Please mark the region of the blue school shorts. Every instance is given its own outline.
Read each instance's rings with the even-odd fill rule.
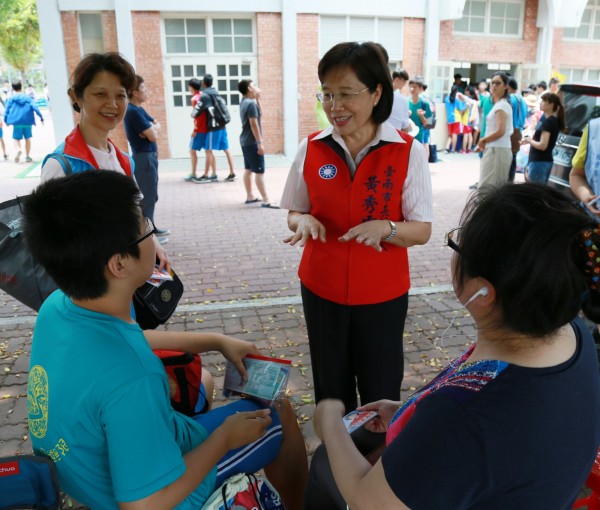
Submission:
[[[12,138],[15,140],[21,140],[22,138],[29,139],[32,137],[32,125],[14,125],[13,130]]]
[[[229,149],[228,138],[226,129],[221,129],[219,130],[211,131],[206,134],[205,149],[208,150],[225,150]]]
[[[230,476],[240,473],[253,473],[272,463],[278,456],[282,440],[282,427],[278,415],[275,410],[271,408],[271,422],[263,436],[254,442],[231,451],[221,458],[217,465],[217,475],[216,486],[218,487]],[[210,434],[223,423],[227,417],[239,412],[252,411],[266,408],[264,406],[250,399],[241,399],[220,407],[215,408],[203,414],[198,415],[193,418]]]
[[[190,141],[189,148],[193,150],[199,151],[205,148],[205,142],[207,133],[195,133],[197,134],[193,137],[192,137]]]

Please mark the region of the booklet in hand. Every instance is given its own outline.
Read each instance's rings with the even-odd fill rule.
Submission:
[[[374,411],[360,411],[354,410],[349,413],[343,417],[343,421],[346,428],[349,433],[351,433],[378,415],[378,413]]]
[[[272,401],[285,393],[290,373],[291,360],[280,359],[256,355],[249,355],[242,359],[248,373],[248,380],[244,381],[241,375],[232,363],[228,361],[226,367],[223,393],[227,397],[233,394],[251,397],[270,405]]]

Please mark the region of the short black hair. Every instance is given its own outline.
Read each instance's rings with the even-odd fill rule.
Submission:
[[[518,83],[515,78],[510,77],[508,81],[508,87],[516,91],[518,90]]]
[[[554,77],[552,77],[549,81],[549,85],[560,84],[560,80]]]
[[[132,98],[135,91],[139,90],[139,87],[145,82],[144,78],[139,75],[135,74],[135,81],[132,87],[128,92],[128,98],[130,99]]]
[[[21,81],[14,81],[16,82],[12,82],[11,86],[12,86],[13,91],[18,92],[22,90],[22,85]]]
[[[73,174],[67,177],[52,179],[41,184],[27,199],[24,209],[24,235],[33,257],[39,261],[63,292],[70,297],[77,299],[93,299],[102,297],[109,287],[104,272],[109,259],[116,254],[140,258],[139,245],[133,244],[139,236],[141,215],[139,190],[133,179],[117,172],[106,170],[95,170]]]
[[[237,87],[239,92],[244,96],[246,96],[251,83],[252,83],[252,80],[247,79],[243,79],[238,82],[238,86]]]
[[[213,76],[210,74],[205,74],[203,78],[203,82],[206,87],[212,87],[213,83]]]
[[[457,79],[461,79],[462,81],[462,75],[458,73],[456,73],[455,75],[454,73],[454,77],[455,81]]]
[[[537,83],[536,87],[543,88],[541,89],[545,90],[549,87],[547,87],[547,83],[543,80],[538,83]]]
[[[461,217],[460,252],[456,257],[454,268],[454,283],[460,290],[468,278],[483,277],[494,286],[503,327],[519,333],[540,337],[546,336],[573,319],[590,296],[589,285],[584,274],[585,261],[579,244],[582,231],[596,227],[595,221],[578,207],[564,194],[547,186],[534,183],[504,185],[500,187],[483,186],[469,200]],[[598,317],[589,317],[595,321]]]
[[[392,109],[393,99],[393,89],[392,82],[385,57],[378,44],[371,42],[360,43],[356,42],[344,42],[336,45],[326,52],[320,61],[318,67],[318,74],[321,85],[332,70],[342,68],[347,68],[353,71],[359,80],[366,85],[371,93],[375,91],[378,85],[382,86],[381,98],[373,108],[371,117],[374,123],[378,125],[386,121],[389,117]]]
[[[201,82],[200,80],[196,78],[193,78],[188,81],[188,85],[192,87],[194,90],[199,91],[200,91],[201,87]]]
[[[393,71],[392,74],[392,79],[396,79],[398,78],[402,79],[406,81],[409,81],[409,75],[407,71],[403,69],[398,70],[400,71]]]

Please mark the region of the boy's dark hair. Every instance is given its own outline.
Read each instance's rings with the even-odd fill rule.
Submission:
[[[402,70],[392,72],[392,79],[401,78],[399,79],[404,79],[405,81],[409,81],[409,75],[407,71],[403,69],[400,69]]]
[[[508,87],[513,90],[516,91],[518,90],[518,83],[515,78],[510,77],[508,80]]]
[[[188,81],[188,85],[192,87],[195,91],[200,91],[201,89],[201,82],[200,80],[196,78],[193,78]]]
[[[549,85],[558,85],[560,84],[560,80],[554,77],[552,77],[549,81]]]
[[[376,43],[370,42],[359,43],[355,42],[344,42],[336,45],[326,52],[320,61],[318,67],[319,79],[322,85],[327,75],[334,69],[347,68],[352,70],[356,75],[359,81],[365,84],[371,93],[375,91],[378,85],[382,87],[380,100],[373,108],[371,116],[374,123],[378,125],[386,121],[391,113],[393,101],[393,89],[392,82],[385,57],[381,49]]]
[[[248,92],[249,87],[252,82],[252,80],[247,79],[243,79],[238,82],[238,86],[237,87],[239,92],[244,96],[246,96]]]
[[[132,98],[135,91],[139,90],[139,87],[143,84],[145,80],[141,76],[136,74],[135,76],[135,80],[134,84],[130,90],[128,92],[128,98],[130,99]]]
[[[109,52],[105,53],[91,53],[86,55],[78,64],[71,78],[71,86],[67,92],[73,101],[72,106],[75,111],[80,112],[80,108],[74,101],[74,99],[81,99],[85,89],[99,72],[106,71],[115,75],[119,78],[121,85],[129,92],[133,88],[136,78],[136,74],[134,69],[131,65],[123,56],[116,52]]]
[[[584,274],[585,262],[580,245],[580,234],[585,230],[597,227],[595,221],[575,206],[570,198],[558,191],[541,184],[526,183],[505,185],[498,188],[484,186],[471,197],[461,216],[460,251],[454,265],[454,283],[460,290],[467,278],[484,277],[495,287],[497,304],[500,311],[500,325],[518,333],[544,337],[575,318],[581,307],[589,304],[591,294],[597,299],[600,295],[589,289],[589,284]],[[588,306],[589,318],[596,322],[600,316]]]
[[[460,79],[461,81],[462,79],[462,75],[458,73],[457,73],[453,75],[454,80]]]
[[[210,74],[206,74],[203,78],[203,82],[206,87],[212,87],[213,83],[213,76]]]
[[[37,187],[27,200],[24,209],[24,230],[25,238],[34,258],[38,260],[67,296],[77,299],[93,299],[101,297],[107,292],[108,284],[104,272],[109,259],[116,254],[140,258],[139,246],[133,243],[139,238],[141,214],[139,189],[132,178],[109,170],[95,170],[70,175],[64,178],[51,179]]]
[[[20,92],[22,89],[22,82],[20,81],[15,81],[17,82],[12,82],[11,86],[12,86],[13,91],[18,92]]]
[[[544,90],[546,90],[548,87],[546,82],[542,80],[538,83],[537,83],[536,87],[541,88]]]

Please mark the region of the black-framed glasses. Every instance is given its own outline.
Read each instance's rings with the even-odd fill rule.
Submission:
[[[461,231],[463,227],[459,226],[451,230],[445,234],[445,244],[453,250],[457,252],[457,253],[461,253],[460,246],[460,239]]]
[[[325,104],[333,102],[334,100],[338,103],[351,103],[356,96],[369,89],[369,87],[368,87],[356,92],[339,92],[335,93],[331,92],[325,92],[317,93],[316,97],[318,101]]]
[[[136,245],[140,243],[149,237],[156,233],[156,228],[151,218],[145,217],[144,219],[146,223],[146,229],[144,234],[138,239],[130,244],[132,246]]]

